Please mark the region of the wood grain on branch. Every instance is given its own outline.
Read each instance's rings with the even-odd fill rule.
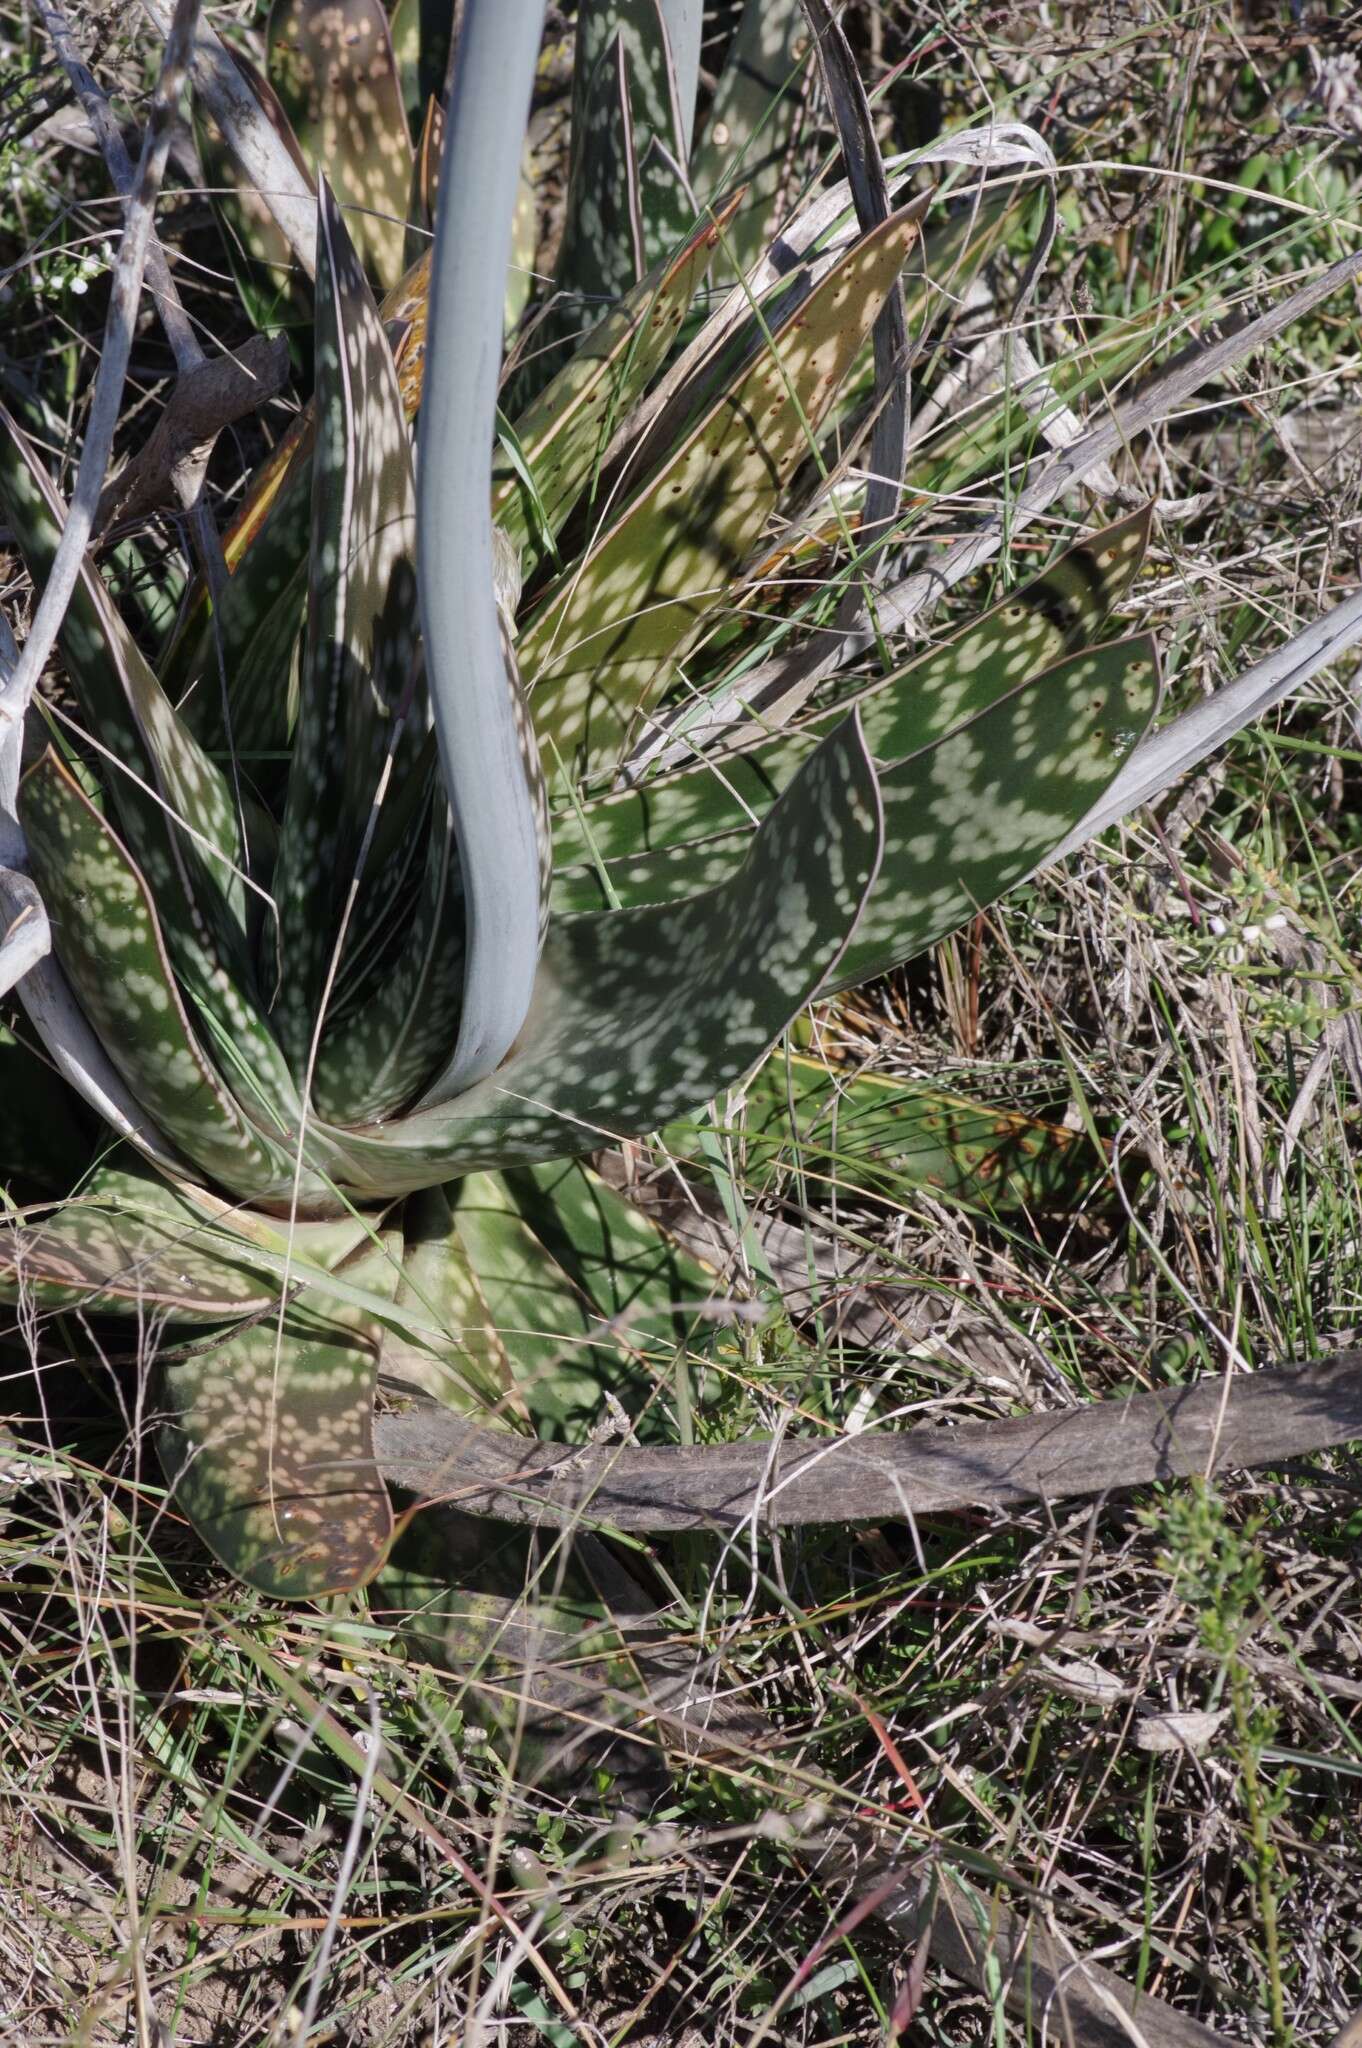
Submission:
[[[387,1480],[423,1497],[508,1522],[553,1525],[588,1518],[626,1531],[730,1529],[753,1517],[766,1527],[878,1519],[1091,1495],[1153,1481],[1273,1462],[1362,1437],[1362,1351],[1351,1350],[1300,1368],[1202,1379],[1185,1388],[1169,1388],[1013,1420],[836,1438],[691,1447],[565,1446],[529,1441],[478,1426],[446,1411],[427,1408],[377,1418],[376,1453]]]

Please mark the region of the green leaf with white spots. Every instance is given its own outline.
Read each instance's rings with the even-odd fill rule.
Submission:
[[[392,1536],[392,1508],[373,1454],[372,1404],[383,1332],[375,1319],[356,1310],[333,1309],[322,1316],[295,1302],[280,1317],[268,1316],[197,1353],[162,1368],[169,1422],[162,1427],[161,1455],[171,1486],[172,1504],[188,1515],[202,1539],[234,1573],[271,1597],[313,1598],[363,1585],[380,1566]],[[366,1291],[395,1290],[398,1271],[389,1246],[367,1242],[339,1270]]]
[[[447,1408],[510,1426],[528,1419],[516,1391],[516,1373],[503,1333],[498,1327],[465,1244],[460,1235],[452,1204],[459,1199],[459,1186],[426,1188],[408,1197],[402,1208],[404,1239],[401,1276],[394,1305],[437,1325],[440,1335],[425,1335],[395,1323],[384,1332],[380,1364],[381,1381],[399,1391],[413,1388]]]
[[[413,136],[418,134],[431,101],[443,100],[457,0],[398,0],[391,13],[390,32],[405,107]]]
[[[234,1087],[239,1069],[248,1075],[248,1107],[270,1119],[287,1119],[297,1108],[292,1081],[258,1000],[246,934],[249,902],[240,809],[225,776],[184,726],[122,623],[96,571],[84,565],[60,637],[67,673],[80,702],[84,730],[99,743],[98,770],[125,843],[155,902],[175,968],[216,1043],[231,1049],[233,1063],[223,1070]],[[14,525],[36,581],[44,581],[59,542],[65,510],[30,447],[12,422],[0,415],[0,502]]]
[[[273,0],[268,25],[269,76],[316,177],[332,185],[365,268],[383,290],[395,285],[402,273],[404,231],[411,180],[412,146],[387,19],[379,0]]]
[[[695,765],[560,811],[555,818],[556,909],[561,913],[601,907],[607,888],[623,902],[668,900],[714,882],[710,842],[724,873],[738,843],[726,835],[745,834],[852,701],[858,706],[871,754],[887,766],[902,761],[988,709],[1022,681],[1092,643],[1127,592],[1145,555],[1150,515],[1147,507],[1065,551],[1054,563],[941,643],[847,697],[832,711],[815,711],[794,729],[737,752],[716,752]]]
[[[831,1068],[817,1058],[777,1050],[743,1087],[726,1122],[746,1176],[801,1175],[805,1182],[819,1180],[847,1195],[871,1195],[900,1203],[921,1189],[1000,1214],[1047,1209],[1079,1200],[1100,1166],[1087,1135],[1009,1110],[994,1109],[924,1081]],[[666,1135],[668,1146],[684,1152],[694,1140],[695,1131],[674,1125]]]
[[[698,228],[675,257],[654,268],[588,336],[543,392],[515,421],[515,435],[534,486],[535,502],[519,469],[502,452],[493,472],[493,515],[522,553],[524,570],[528,576],[544,555],[543,532],[556,536],[596,472],[615,428],[673,345],[723,228],[723,219]]]
[[[799,0],[745,0],[725,58],[707,121],[691,157],[692,186],[700,203],[712,203],[738,183],[745,187],[741,206],[725,237],[719,268],[724,276],[743,275],[766,251],[801,186],[798,138],[807,121],[811,69],[809,36]]]
[[[83,566],[62,627],[61,651],[88,730],[106,752],[99,766],[121,821],[140,858],[163,861],[168,887],[181,866],[194,863],[214,880],[218,902],[239,920],[245,895],[239,871],[242,855],[238,819],[227,780],[182,726],[123,623],[99,575],[88,564]],[[0,410],[0,499],[38,589],[45,584],[65,526],[66,510],[31,445],[11,418]],[[172,830],[180,858],[173,863],[166,857]],[[171,826],[168,812],[193,828]]]
[[[666,30],[657,0],[583,0],[578,12],[570,164],[565,225],[557,269],[558,290],[572,295],[588,325],[638,282],[654,264],[671,253],[695,223],[695,208],[685,176],[685,133]]]
[[[92,1312],[160,1313],[173,1323],[219,1324],[227,1318],[265,1312],[279,1300],[283,1267],[312,1281],[351,1254],[367,1235],[362,1221],[349,1215],[333,1222],[296,1218],[291,1231],[286,1219],[262,1216],[185,1183],[171,1184],[140,1162],[104,1163],[85,1180],[78,1195],[62,1202],[28,1205],[0,1235],[0,1298],[14,1299],[21,1291],[43,1308],[80,1307]]]
[[[336,1135],[350,1156],[348,1184],[395,1193],[423,1184],[436,1168],[446,1176],[587,1152],[609,1137],[644,1133],[709,1099],[756,1062],[842,955],[876,871],[880,842],[879,799],[874,775],[854,718],[841,727],[810,759],[752,839],[740,869],[712,892],[680,904],[574,919],[554,926],[545,947],[528,1016],[514,1048],[498,1069],[448,1104],[419,1111],[374,1131]]]
[[[388,339],[335,203],[324,183],[319,196],[316,343],[318,433],[312,461],[312,530],[306,647],[275,880],[282,973],[273,1021],[297,1076],[305,1074],[343,912],[390,751],[397,780],[415,765],[423,740],[414,573],[415,495],[410,443]]]
[[[797,286],[783,319],[773,316],[769,335],[758,333],[751,357],[583,560],[567,569],[524,629],[518,646],[523,674],[532,686],[536,730],[571,764],[586,773],[613,768],[673,681],[691,643],[726,595],[824,417],[901,266],[917,228],[908,208],[859,241],[813,290],[802,296]]]
[[[687,1334],[686,1309],[707,1298],[713,1281],[698,1264],[677,1251],[660,1231],[580,1163],[570,1161],[505,1175],[471,1174],[450,1187],[453,1228],[514,1378],[517,1405],[541,1437],[577,1441],[602,1419],[604,1390],[611,1391],[650,1436],[663,1434],[667,1395],[656,1397]]]
[[[884,773],[879,778],[885,809],[885,851],[879,877],[850,946],[824,985],[824,992],[855,985],[914,956],[999,898],[1042,863],[1107,786],[1147,727],[1159,700],[1157,647],[1149,636],[1140,636],[1087,650],[1020,684],[989,711]]]
[[[465,955],[465,908],[455,838],[447,804],[440,791],[426,840],[425,862],[417,897],[404,928],[399,950],[385,964],[381,974],[370,973],[363,996],[326,1033],[319,1048],[312,1093],[319,1115],[332,1122],[355,1124],[386,1118],[406,1108],[431,1078],[454,1041],[462,995]]]
[[[283,1128],[272,1141],[262,1133],[273,1106],[262,1099],[256,1106],[260,1124],[248,1118],[205,1049],[175,981],[148,885],[112,831],[50,748],[29,771],[21,784],[19,807],[35,878],[52,915],[55,952],[87,1016],[120,1073],[161,1128],[199,1169],[237,1193],[253,1197],[284,1195],[292,1184],[292,1162]],[[231,1048],[223,1042],[215,1048],[221,1060]],[[242,1089],[254,1078],[247,1072],[238,1079]]]
[[[181,692],[177,707],[185,724],[208,752],[227,756],[245,776],[269,786],[286,751],[298,707],[293,658],[306,620],[310,518],[310,466],[302,465],[273,502],[266,522],[226,584],[217,610],[204,616],[194,649],[177,642],[172,674]]]
[[[1144,637],[1086,650],[1025,681],[988,709],[878,775],[885,808],[885,846],[880,871],[851,944],[820,990],[824,994],[859,983],[916,956],[1035,870],[1107,787],[1143,733],[1157,705],[1159,685],[1155,643]],[[721,884],[745,855],[751,824],[608,866],[609,888],[621,903],[649,904]],[[579,869],[563,893],[572,908],[601,892]]]

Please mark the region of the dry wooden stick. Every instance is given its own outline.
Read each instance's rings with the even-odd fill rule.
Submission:
[[[1156,1998],[1142,1994],[1105,1967],[1082,1957],[1064,1936],[1047,1925],[1039,1912],[1022,1914],[955,1877],[930,1900],[925,1885],[907,1885],[880,1908],[880,1917],[915,1940],[921,1937],[930,1914],[930,1955],[951,1975],[981,1991],[988,1986],[991,1964],[999,1969],[1006,2008],[1058,2048],[1194,2048],[1225,2048],[1226,2037]]]
[[[749,1519],[770,1527],[888,1518],[1095,1494],[1157,1480],[1274,1462],[1362,1437],[1362,1351],[1352,1350],[1301,1367],[1201,1379],[1192,1384],[1015,1420],[839,1438],[692,1447],[563,1446],[520,1440],[431,1407],[377,1418],[377,1460],[390,1483],[472,1513],[515,1523],[564,1526],[585,1517],[625,1531],[731,1529]]]
[[[288,345],[284,337],[250,336],[235,353],[181,364],[180,376],[150,436],[104,489],[96,516],[97,533],[115,521],[132,519],[176,499],[190,511],[200,499],[207,465],[218,436],[229,425],[258,408],[282,388],[289,373]]]

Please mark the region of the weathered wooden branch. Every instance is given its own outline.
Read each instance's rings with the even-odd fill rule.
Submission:
[[[627,1531],[730,1529],[752,1517],[767,1527],[878,1519],[1096,1494],[1162,1479],[1274,1462],[1362,1437],[1362,1351],[1352,1350],[1299,1368],[1203,1379],[1191,1384],[1014,1420],[812,1440],[806,1438],[700,1447],[564,1446],[534,1442],[480,1427],[446,1411],[426,1407],[376,1420],[376,1453],[387,1480],[426,1499],[447,1501],[466,1512],[516,1523],[560,1525],[584,1518]]]
[[[1037,1911],[1025,1915],[955,1878],[939,1888],[931,1910],[930,1953],[933,1962],[970,1986],[986,1991],[996,1965],[1007,2010],[1027,2023],[1034,2036],[1068,2048],[1226,2048],[1227,2037],[1154,1997],[1139,1992],[1103,1965],[1087,1959]],[[880,1908],[879,1917],[917,1940],[923,1932],[929,1908],[924,1886],[909,1881]]]
[[[281,390],[289,375],[289,355],[285,337],[250,336],[234,354],[203,359],[181,374],[149,437],[103,490],[94,525],[98,533],[114,522],[134,518],[173,501],[189,506],[197,498],[217,436],[227,427],[263,405]]]

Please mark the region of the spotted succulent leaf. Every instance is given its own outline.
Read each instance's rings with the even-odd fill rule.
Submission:
[[[706,124],[691,156],[693,188],[701,203],[712,203],[740,182],[744,194],[734,222],[726,234],[718,268],[723,276],[743,275],[767,250],[799,185],[798,136],[806,123],[811,70],[807,29],[799,0],[745,0],[725,58]]]
[[[412,148],[387,18],[379,0],[274,0],[268,23],[269,75],[316,176],[328,180],[345,212],[351,236],[368,271],[383,290],[395,285],[402,273],[404,229],[411,181]]]
[[[578,14],[571,153],[565,225],[557,272],[558,289],[572,295],[589,325],[674,249],[693,225],[696,211],[684,169],[688,153],[669,40],[659,0],[584,0]]]
[[[172,1183],[134,1159],[117,1154],[90,1173],[74,1199],[23,1207],[0,1235],[0,1298],[16,1298],[21,1292],[42,1308],[79,1307],[97,1313],[132,1309],[177,1323],[205,1325],[267,1311],[280,1299],[281,1277],[287,1269],[296,1285],[313,1284],[353,1252],[367,1234],[363,1221],[350,1215],[328,1220],[268,1218],[212,1195],[187,1181]]]
[[[1088,649],[1023,682],[984,714],[880,775],[885,811],[885,858],[855,936],[823,986],[827,992],[850,987],[909,959],[989,905],[1040,865],[1107,786],[1144,732],[1158,704],[1159,672],[1156,645],[1145,635]]]
[[[669,1372],[677,1347],[690,1333],[686,1313],[710,1294],[713,1277],[580,1162],[557,1162],[505,1175],[471,1174],[449,1188],[453,1227],[514,1377],[516,1403],[539,1435],[570,1441],[582,1437],[600,1417],[603,1389],[609,1389],[648,1435],[657,1435],[657,1378]]]
[[[167,889],[175,886],[187,866],[215,884],[202,893],[240,920],[244,901],[243,852],[238,813],[227,779],[181,724],[123,622],[101,578],[89,564],[83,565],[64,623],[60,648],[87,727],[106,754],[109,794],[130,839]],[[9,416],[0,412],[0,498],[37,586],[45,584],[65,526],[66,508],[26,436]],[[193,821],[191,833],[174,819]]]
[[[96,570],[84,565],[66,617],[61,643],[68,674],[79,696],[84,728],[98,740],[100,773],[129,854],[157,907],[169,953],[207,1031],[236,1052],[229,1085],[242,1076],[252,1114],[263,1103],[266,1121],[290,1118],[297,1106],[292,1082],[259,1000],[246,935],[248,866],[255,850],[242,830],[250,812],[236,801],[224,775],[179,719],[119,617]],[[0,419],[0,501],[14,520],[35,578],[41,583],[55,553],[65,512],[55,491],[14,422]]]
[[[390,31],[404,103],[413,134],[417,134],[431,102],[443,100],[456,15],[454,0],[398,0],[391,13]]]
[[[397,950],[368,972],[361,997],[336,1019],[319,1046],[312,1096],[321,1117],[349,1125],[385,1118],[405,1109],[431,1079],[453,1041],[461,1003],[465,960],[465,904],[453,823],[442,790],[434,797],[420,882]],[[361,933],[377,929],[383,915],[378,894],[357,929]]]
[[[440,1162],[446,1175],[583,1153],[610,1137],[645,1133],[709,1098],[756,1062],[844,951],[876,872],[881,838],[876,779],[853,717],[818,748],[752,838],[741,866],[714,890],[681,903],[566,920],[549,932],[524,1029],[501,1067],[448,1104],[424,1109],[375,1130],[344,1135],[354,1184],[396,1194],[422,1183]]]
[[[439,99],[433,98],[427,103],[415,150],[404,240],[404,269],[407,273],[428,253],[436,212],[445,122],[443,107]]]
[[[675,256],[654,267],[592,331],[543,392],[515,421],[515,435],[536,495],[532,505],[523,473],[503,455],[493,473],[493,506],[496,519],[520,552],[527,577],[545,554],[542,534],[557,535],[600,466],[615,427],[673,345],[722,233],[726,215],[698,227]]]
[[[414,569],[415,495],[410,443],[387,336],[337,207],[325,184],[319,194],[316,353],[319,428],[312,463],[312,527],[306,644],[274,888],[279,909],[282,974],[274,1022],[297,1076],[306,1072],[342,915],[390,748],[398,780],[416,763],[425,733],[417,694],[418,648]]]
[[[886,818],[884,858],[853,940],[820,991],[827,994],[888,971],[943,938],[1038,867],[1112,780],[1143,733],[1157,705],[1159,684],[1155,643],[1141,637],[1086,650],[1023,682],[975,718],[878,774]],[[731,878],[751,838],[750,822],[740,827],[607,866],[610,896],[621,903],[655,904]],[[600,881],[583,868],[562,890],[566,910],[600,898]]]
[[[165,1366],[163,1376],[169,1418],[162,1431],[162,1460],[171,1484],[171,1498],[218,1557],[242,1579],[275,1598],[317,1597],[361,1585],[377,1571],[391,1541],[393,1513],[373,1452],[373,1401],[382,1326],[359,1311],[333,1308],[321,1315],[295,1301],[278,1316],[267,1316]],[[388,1246],[367,1241],[340,1270],[368,1290],[395,1289],[398,1269]]]
[[[917,227],[907,208],[857,243],[812,292],[800,295],[755,338],[755,350],[653,478],[545,598],[520,637],[521,670],[532,686],[536,729],[585,773],[612,768],[676,676],[677,664],[731,586],[822,419],[904,261]]]
[[[525,1425],[529,1417],[516,1390],[516,1373],[506,1338],[490,1307],[477,1270],[456,1224],[454,1208],[460,1192],[454,1184],[420,1189],[403,1203],[404,1249],[395,1306],[434,1324],[438,1334],[414,1331],[409,1323],[392,1322],[385,1330],[380,1361],[381,1382],[399,1392],[415,1390],[443,1406],[509,1426]]]
[[[670,899],[715,878],[705,847],[730,833],[745,833],[852,701],[858,706],[870,751],[886,767],[904,760],[990,708],[1012,689],[1093,641],[1127,592],[1145,555],[1151,515],[1146,507],[1070,548],[1048,567],[939,644],[842,698],[834,711],[816,710],[792,730],[745,749],[713,754],[694,766],[560,810],[555,819],[556,906],[561,912],[597,907],[613,892],[624,902]]]
[[[253,1197],[278,1196],[292,1188],[292,1156],[277,1100],[271,1100],[258,1073],[245,1062],[243,1045],[220,1031],[206,1049],[200,1021],[192,1019],[168,956],[157,908],[143,875],[109,826],[50,748],[29,771],[20,787],[20,813],[35,876],[52,916],[56,954],[88,1017],[122,1075],[161,1128],[201,1171],[237,1192]],[[222,1079],[222,1065],[231,1062],[239,1091],[256,1091],[253,1118]],[[304,1194],[315,1191],[305,1175]]]

